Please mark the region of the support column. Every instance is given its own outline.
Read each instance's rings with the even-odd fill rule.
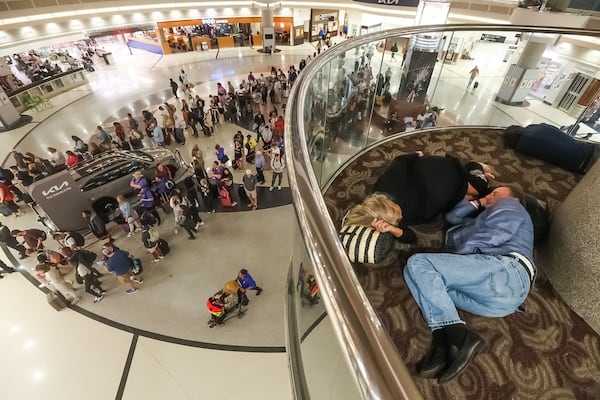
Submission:
[[[533,84],[538,78],[539,74],[538,63],[545,50],[549,38],[538,38],[531,36],[525,46],[516,64],[511,65],[506,74],[502,85],[495,100],[504,104],[520,106],[524,104],[525,97],[527,96]]]
[[[275,35],[274,30],[273,11],[270,9],[262,9],[261,12],[262,34],[263,36],[263,52],[272,54],[275,50]]]
[[[8,130],[13,128],[18,125],[21,120],[21,116],[6,94],[3,88],[0,87],[0,123]],[[17,88],[17,82],[12,73],[10,68],[6,63],[4,59],[0,59],[0,79],[5,82],[6,85],[12,88]]]

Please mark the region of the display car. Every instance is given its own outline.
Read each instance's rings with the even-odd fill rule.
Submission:
[[[118,208],[116,196],[122,194],[135,206],[139,201],[130,185],[133,172],[140,170],[149,181],[155,176],[154,168],[159,163],[166,165],[171,171],[175,185],[193,174],[193,170],[183,161],[178,151],[173,152],[167,149],[152,149],[141,151],[108,151],[82,161],[78,164],[33,183],[28,189],[31,196],[43,211],[44,223],[53,229],[64,231],[87,230],[87,225],[80,213],[85,210],[94,211],[106,221],[111,220]]]

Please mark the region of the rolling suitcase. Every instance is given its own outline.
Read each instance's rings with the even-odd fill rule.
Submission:
[[[186,141],[183,128],[175,128],[174,132],[174,136],[177,143],[180,144],[185,145]]]
[[[167,255],[170,251],[170,249],[169,245],[167,241],[163,239],[159,239],[158,243],[158,247],[163,255]]]
[[[47,301],[56,311],[60,311],[65,308],[67,307],[67,303],[63,296],[56,292],[52,292],[47,293]]]
[[[479,84],[478,81],[475,81],[473,84],[473,89],[477,89]]]

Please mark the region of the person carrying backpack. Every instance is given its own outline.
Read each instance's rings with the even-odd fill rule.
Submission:
[[[80,233],[76,232],[57,232],[53,234],[53,239],[59,243],[63,247],[67,247],[76,250],[85,247],[85,239]]]

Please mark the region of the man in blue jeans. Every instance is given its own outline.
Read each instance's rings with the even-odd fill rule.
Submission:
[[[428,253],[416,254],[409,258],[404,273],[406,283],[432,332],[432,344],[430,350],[417,364],[417,370],[420,376],[426,378],[438,378],[439,382],[448,381],[461,374],[485,343],[480,336],[466,328],[458,313],[457,308],[479,315],[491,317],[501,317],[511,314],[525,301],[535,276],[535,267],[533,263],[533,225],[529,214],[516,198],[513,189],[505,186],[497,188],[484,198],[473,201],[462,200],[445,217],[452,226],[446,234],[446,253]]]

